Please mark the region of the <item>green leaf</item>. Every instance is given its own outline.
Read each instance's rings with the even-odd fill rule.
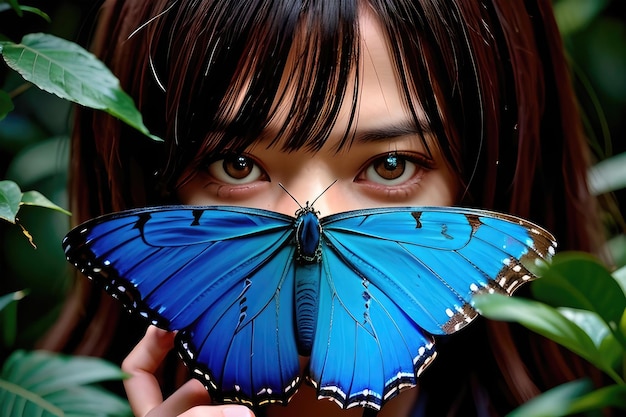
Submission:
[[[120,380],[127,376],[117,366],[97,358],[89,357],[61,355],[44,351],[35,351],[31,352],[17,351],[5,362],[2,372],[2,376],[13,381],[35,389],[39,395],[45,396],[50,394],[79,386],[111,380]]]
[[[40,193],[36,191],[30,191],[22,193],[19,186],[13,181],[5,180],[0,182],[0,218],[15,224],[17,214],[21,205],[37,206],[55,210],[71,216],[71,213],[55,204]]]
[[[2,311],[6,306],[15,301],[19,301],[27,295],[27,291],[21,290],[22,291],[18,291],[0,296],[0,311]]]
[[[616,374],[612,367],[610,359],[602,356],[591,338],[578,326],[566,318],[556,309],[537,301],[505,296],[500,294],[482,294],[474,297],[474,305],[482,315],[493,320],[510,321],[517,322],[531,330],[558,343],[584,358],[600,369],[604,371],[616,381],[623,382],[620,376]]]
[[[133,416],[130,412],[127,400],[96,387],[90,386],[83,386],[79,388],[72,390],[72,395],[68,395],[66,392],[51,394],[48,399],[64,411],[66,417],[102,416],[104,414],[112,416]],[[81,401],[76,401],[77,398],[81,398]]]
[[[611,365],[616,372],[620,372],[622,368],[622,363],[624,359],[625,352],[624,347],[616,338],[612,333],[609,333],[600,343],[598,347],[599,353],[604,358],[606,363]]]
[[[623,337],[626,337],[626,312],[625,310],[620,321],[619,330]],[[626,366],[626,362],[624,365]]]
[[[607,269],[598,259],[589,254],[580,252],[563,252],[553,258],[552,262],[542,274],[542,278],[532,283],[533,293],[537,299],[553,306],[560,306],[591,311],[596,313],[607,323],[609,327],[626,346],[626,341],[618,330],[620,321],[626,307],[626,297],[620,286]]]
[[[37,15],[41,17],[48,22],[52,22],[50,18],[46,13],[39,9],[34,7],[28,6],[20,6],[16,0],[0,0],[0,12],[1,12],[13,9],[19,17],[23,17],[23,12],[29,12]],[[2,1],[7,1],[7,3],[3,3]]]
[[[14,346],[17,335],[17,301],[21,300],[26,295],[26,291],[18,291],[12,293],[6,294],[0,297],[0,332],[2,339],[2,346],[9,348]]]
[[[0,408],[1,416],[22,416],[23,407],[28,406],[32,411],[31,415],[35,415],[35,411],[45,415],[71,415],[87,417],[94,416],[113,416],[130,415],[130,409],[126,402],[100,387],[89,384],[110,380],[117,380],[126,376],[115,366],[98,358],[74,357],[39,351],[32,352],[16,351],[6,361],[0,375]]]
[[[591,168],[589,172],[589,186],[593,193],[597,195],[615,191],[626,188],[626,152],[605,159]]]
[[[620,286],[621,287],[623,292],[626,293],[626,266],[624,266],[617,270],[612,273],[612,275],[616,281]]]
[[[510,413],[505,417],[555,417],[570,415],[570,405],[580,397],[593,389],[593,384],[587,378],[566,383],[547,391],[525,403]]]
[[[570,405],[570,414],[577,414],[594,410],[599,410],[610,407],[626,410],[626,385],[612,385],[603,387],[595,390],[579,398]]]
[[[13,302],[4,307],[4,308],[0,313],[0,324],[1,326],[0,331],[2,339],[2,347],[9,349],[13,347],[17,338],[17,304]]]
[[[618,370],[625,352],[624,347],[619,343],[606,323],[595,313],[588,311],[561,307],[557,310],[571,321],[580,327],[592,340],[598,349],[600,356],[604,358],[605,363],[610,364],[614,370]]]
[[[595,346],[599,346],[609,333],[610,335],[610,330],[606,324],[600,318],[596,313],[585,310],[576,309],[565,307],[556,308],[562,315],[582,329],[590,338],[593,341]]]
[[[13,9],[20,17],[22,16],[22,12],[21,7],[18,2],[17,0],[6,0],[7,4],[8,3],[6,7],[3,7],[0,11],[11,9]]]
[[[14,108],[14,107],[13,103],[9,94],[2,90],[0,90],[0,121],[5,118],[7,114],[11,112]]]
[[[37,15],[41,17],[49,23],[51,22],[51,19],[48,14],[37,8],[29,6],[20,6],[20,10],[23,12],[28,12]]]
[[[52,202],[40,193],[37,191],[30,191],[22,193],[21,204],[25,205],[36,206],[51,209],[58,211],[67,215],[71,215],[71,213],[57,205]]]
[[[0,218],[10,222],[15,223],[21,200],[22,194],[20,188],[14,181],[4,180],[0,182]]]
[[[555,17],[558,23],[559,29],[564,36],[570,35],[588,25],[610,3],[610,0],[560,0],[553,3]]]
[[[0,414],[7,417],[37,416],[46,417],[65,417],[65,413],[60,409],[49,402],[25,389],[18,385],[0,378],[0,397],[3,401],[0,404]]]
[[[25,79],[43,90],[84,106],[105,111],[155,140],[162,141],[158,137],[151,135],[143,123],[141,115],[135,106],[131,97],[121,90],[118,79],[110,72],[106,66],[93,55],[75,43],[47,34],[38,33],[25,35],[20,45],[10,42],[1,42],[3,58],[9,67],[16,71]]]

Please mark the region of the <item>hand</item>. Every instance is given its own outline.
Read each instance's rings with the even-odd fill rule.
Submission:
[[[174,416],[187,417],[254,417],[253,413],[245,406],[235,405],[210,406],[210,399],[206,390],[199,381],[193,379],[187,382],[168,398],[164,401],[159,384],[154,374],[169,351],[173,348],[175,334],[150,326],[142,339],[126,358],[122,364],[122,370],[132,376],[124,381],[125,388],[133,413],[138,417],[170,417]]]

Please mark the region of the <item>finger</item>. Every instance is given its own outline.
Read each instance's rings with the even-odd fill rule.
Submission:
[[[211,403],[209,394],[202,384],[197,380],[193,379],[188,381],[177,390],[157,407],[150,412],[149,417],[168,417],[182,415],[188,415],[184,413],[198,406],[207,405]],[[214,407],[209,407],[212,413],[208,416],[217,416],[221,415],[217,411],[213,411]]]
[[[244,406],[234,405],[208,406],[211,402],[207,391],[201,383],[197,380],[193,379],[187,382],[155,409],[151,410],[148,417],[169,417],[173,416],[186,417],[255,417],[250,409]]]
[[[122,370],[131,376],[124,380],[124,385],[131,408],[135,416],[142,417],[147,415],[153,409],[159,406],[163,401],[160,385],[154,374],[167,354],[173,347],[175,334],[150,326],[145,335],[125,359],[122,364]]]
[[[250,409],[241,405],[226,405],[222,406],[206,406],[196,407],[185,412],[178,417],[254,417],[254,415]]]

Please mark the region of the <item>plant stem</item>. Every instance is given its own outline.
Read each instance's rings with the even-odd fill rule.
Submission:
[[[11,99],[13,99],[18,96],[22,94],[32,87],[32,83],[22,83],[17,87],[10,92],[8,93]]]

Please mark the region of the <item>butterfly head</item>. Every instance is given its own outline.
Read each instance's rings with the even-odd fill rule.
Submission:
[[[279,183],[280,187],[298,204],[299,208],[295,213],[296,220],[295,225],[296,230],[295,241],[297,250],[296,259],[300,264],[311,264],[320,262],[322,251],[320,238],[322,231],[319,219],[319,212],[313,207],[316,201],[331,187],[336,183],[336,179],[311,203],[307,202],[304,208],[297,200],[283,185]]]

